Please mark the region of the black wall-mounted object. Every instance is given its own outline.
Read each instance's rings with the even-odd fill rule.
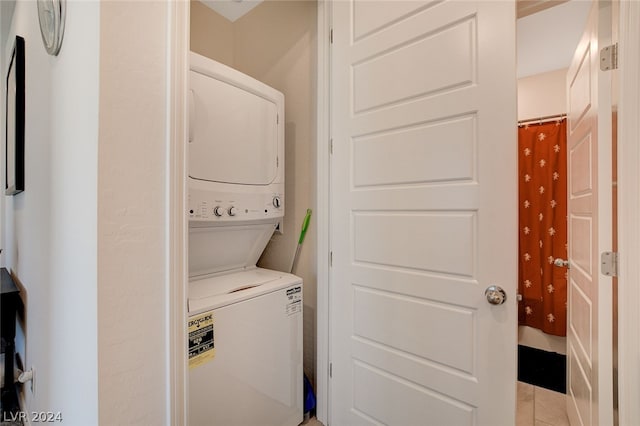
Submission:
[[[21,300],[19,290],[10,274],[6,268],[0,268],[0,284],[1,288],[0,305],[1,321],[0,334],[2,345],[1,347],[4,354],[4,386],[1,390],[0,410],[3,421],[6,417],[5,414],[14,410],[18,405],[18,401],[14,384],[14,367],[15,345],[16,323],[16,316]]]
[[[6,82],[5,159],[5,195],[14,195],[25,190],[25,40],[21,36],[16,36],[7,74]]]

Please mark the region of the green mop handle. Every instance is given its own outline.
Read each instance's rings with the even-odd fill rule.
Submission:
[[[301,247],[306,235],[307,230],[310,220],[312,212],[312,209],[307,209],[302,225],[302,227],[298,242],[293,260],[290,269],[290,273],[293,273],[297,263]]]
[[[312,210],[311,209],[307,209],[306,214],[303,221],[301,231],[299,238],[298,243],[300,246],[302,244],[305,238],[307,230],[310,220],[312,212]]]

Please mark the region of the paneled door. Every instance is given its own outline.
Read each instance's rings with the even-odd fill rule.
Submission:
[[[568,220],[569,264],[567,349],[567,412],[572,425],[602,425],[613,424],[612,345],[612,278],[601,273],[601,253],[612,249],[612,184],[611,131],[611,71],[601,71],[599,51],[611,36],[609,3],[605,8],[594,1],[585,31],[575,53],[567,74],[568,127]]]
[[[332,143],[331,172],[330,378],[329,425],[515,425],[517,318],[517,160],[514,1],[375,1],[341,0],[332,3],[333,42],[331,46],[331,128]]]

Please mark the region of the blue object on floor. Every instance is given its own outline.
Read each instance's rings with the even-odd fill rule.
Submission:
[[[304,378],[304,412],[307,413],[311,412],[316,406],[316,399],[311,385],[305,373]]]

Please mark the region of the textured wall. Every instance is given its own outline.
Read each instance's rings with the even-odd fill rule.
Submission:
[[[167,250],[167,146],[165,128],[167,109],[167,3],[160,1],[101,1],[100,112],[98,182],[98,283],[99,417],[100,425],[167,425],[167,355]],[[144,22],[144,32],[139,28]]]

